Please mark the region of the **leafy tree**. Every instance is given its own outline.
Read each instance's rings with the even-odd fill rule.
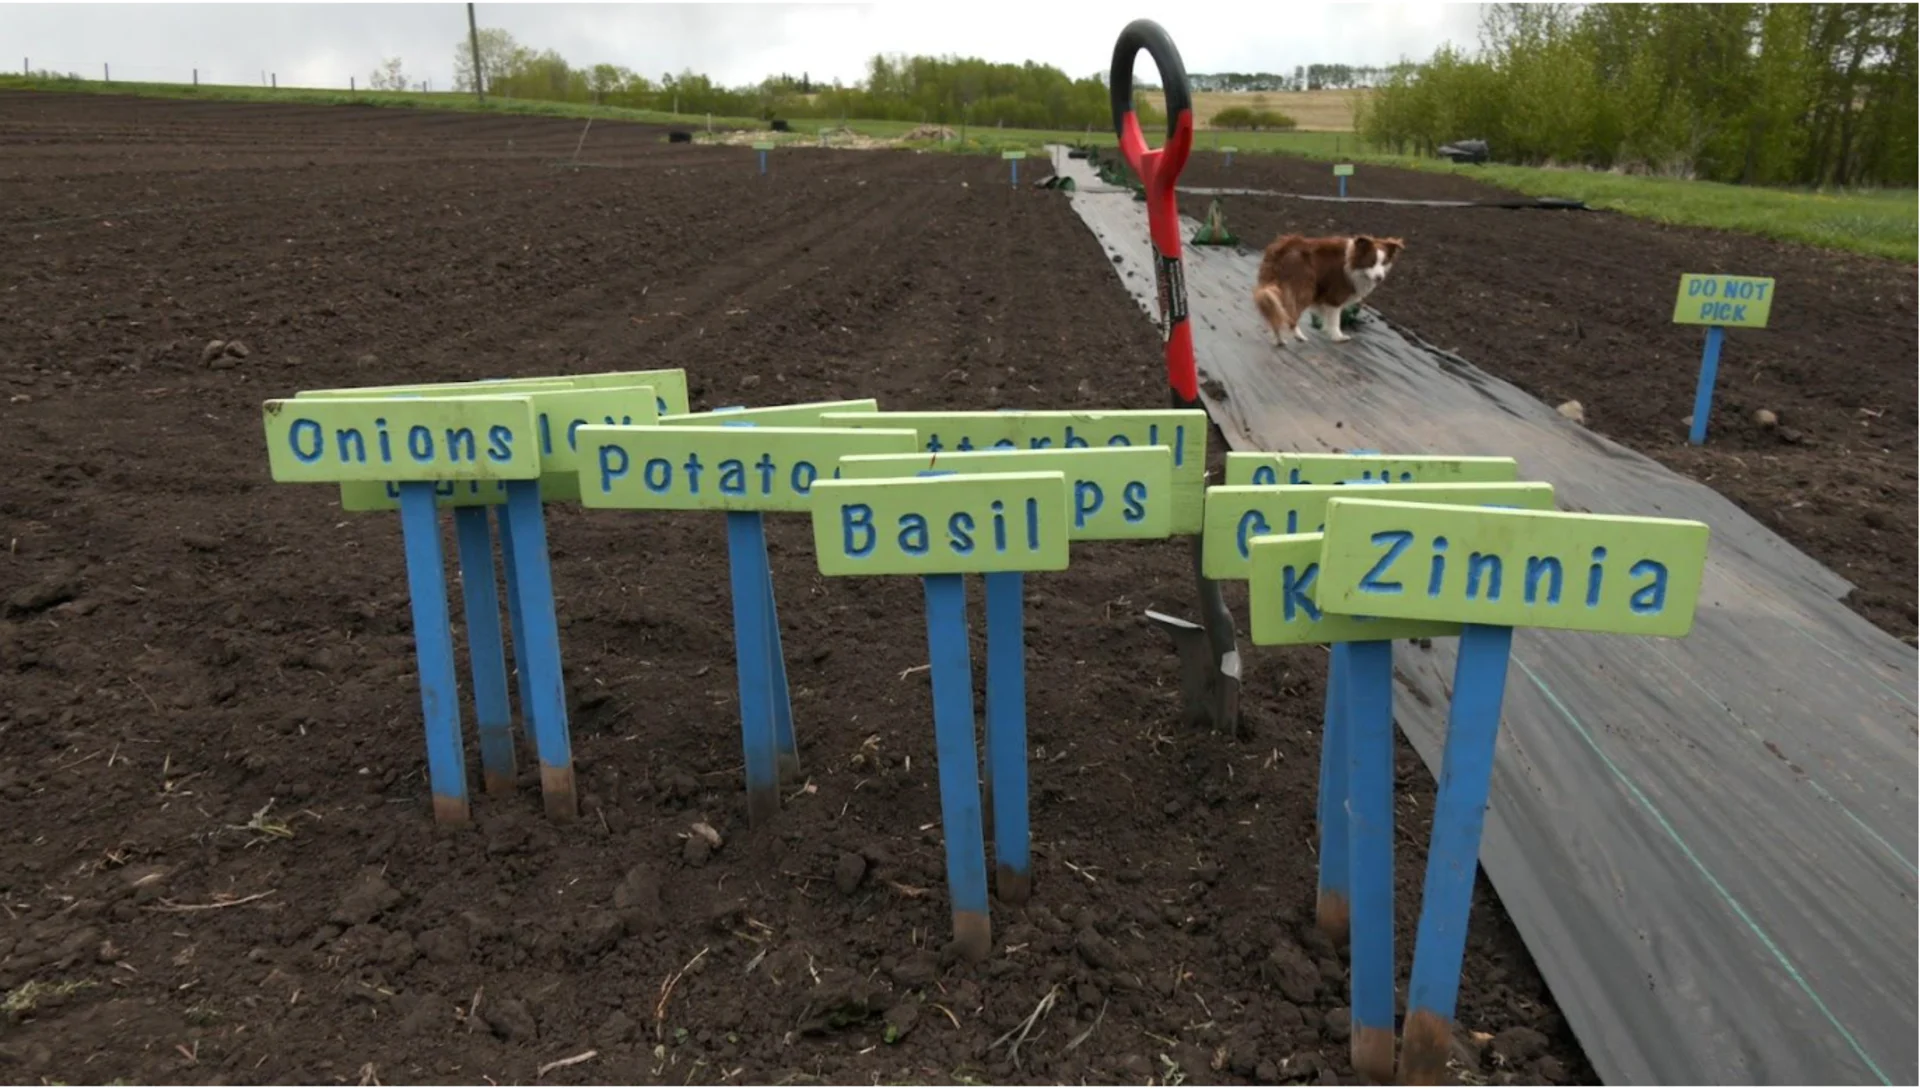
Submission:
[[[409,82],[404,73],[401,57],[386,58],[372,73],[369,80],[369,88],[379,91],[406,91],[409,87]]]
[[[1746,184],[1912,185],[1920,168],[1916,160],[1916,8],[1910,4],[1493,4],[1484,11],[1479,52],[1471,57],[1447,46],[1425,62],[1391,72],[1360,118],[1362,135],[1385,146],[1426,151],[1452,139],[1487,138],[1496,156],[1509,161],[1578,163],[1605,168],[1689,175]]]

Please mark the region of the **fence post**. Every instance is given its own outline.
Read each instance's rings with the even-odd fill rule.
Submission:
[[[103,82],[110,82],[110,64],[103,62]]]
[[[350,75],[350,93],[357,92],[356,77]]]
[[[193,68],[192,80],[193,86],[198,87],[198,75],[197,68]]]
[[[272,89],[277,89],[277,73],[273,73],[271,76],[271,83],[270,85]]]

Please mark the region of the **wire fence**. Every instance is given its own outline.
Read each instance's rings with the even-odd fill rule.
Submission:
[[[80,62],[23,55],[17,62],[19,67],[4,74],[18,74],[24,77],[192,86],[201,85],[348,91],[397,90],[429,92],[453,90],[450,81],[429,77],[419,80],[407,79],[404,87],[371,87],[372,70],[365,74],[346,73],[335,79],[291,76],[286,81],[272,68],[242,68],[230,63],[207,66],[188,64],[131,64],[113,61]]]

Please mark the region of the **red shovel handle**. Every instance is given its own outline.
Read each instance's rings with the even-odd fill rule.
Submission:
[[[1193,120],[1189,83],[1180,54],[1163,28],[1152,20],[1138,19],[1126,26],[1116,43],[1109,80],[1112,110],[1120,149],[1144,187],[1153,249],[1159,311],[1169,384],[1176,407],[1192,407],[1198,404],[1198,386],[1182,266],[1179,216],[1175,184],[1192,148]],[[1168,123],[1165,146],[1149,150],[1133,105],[1133,72],[1136,56],[1144,48],[1158,68],[1164,90]]]

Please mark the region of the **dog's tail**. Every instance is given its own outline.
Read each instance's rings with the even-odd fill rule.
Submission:
[[[1282,294],[1278,286],[1272,283],[1262,283],[1253,293],[1256,306],[1263,317],[1272,328],[1277,330],[1289,325],[1288,316]]]

